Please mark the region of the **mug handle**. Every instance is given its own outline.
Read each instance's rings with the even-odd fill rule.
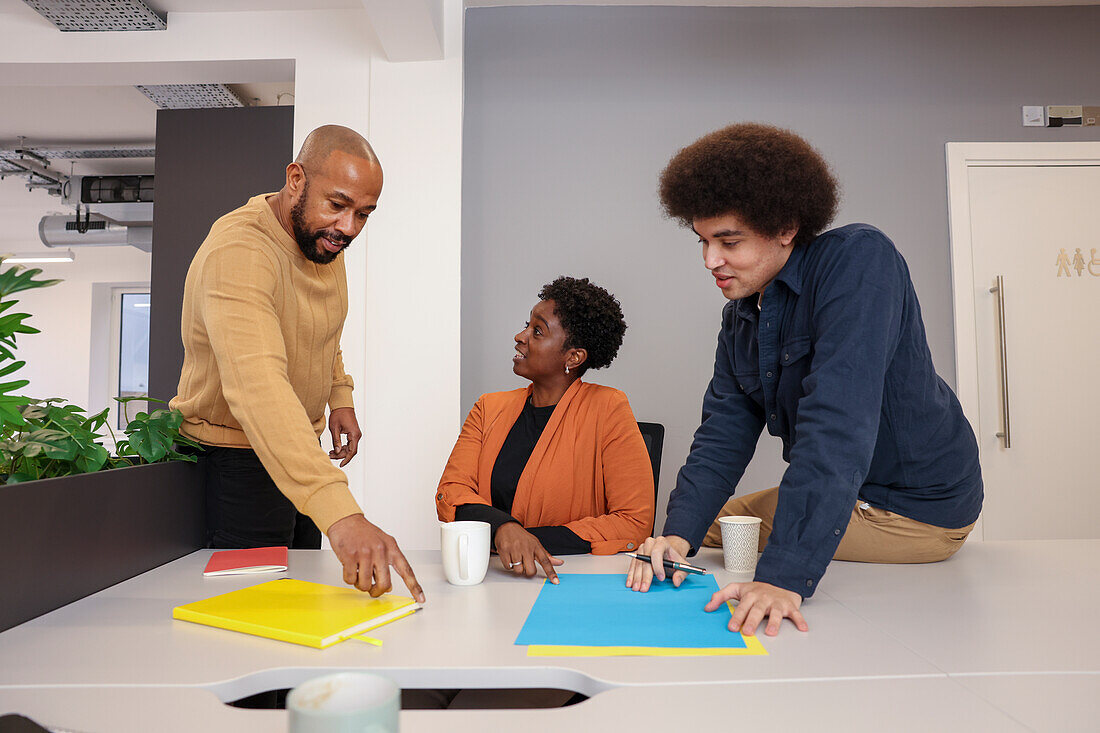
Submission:
[[[468,553],[469,537],[466,533],[459,536],[458,546],[459,560],[459,578],[464,581],[469,579],[469,562]]]

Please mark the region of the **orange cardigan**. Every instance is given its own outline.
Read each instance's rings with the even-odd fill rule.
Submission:
[[[592,554],[609,554],[638,548],[648,535],[655,513],[653,476],[649,457],[626,396],[620,390],[576,380],[562,397],[539,439],[519,479],[511,513],[524,527],[565,526],[592,545]],[[491,505],[491,473],[500,450],[532,390],[528,388],[482,395],[469,413],[438,486],[436,498],[439,519],[454,522],[456,507],[465,504]]]

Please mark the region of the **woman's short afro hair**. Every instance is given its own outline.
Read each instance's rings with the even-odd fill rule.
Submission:
[[[689,227],[697,219],[733,214],[760,235],[773,237],[792,227],[799,228],[793,243],[806,244],[826,228],[836,214],[839,187],[823,157],[805,139],[787,130],[757,123],[740,123],[712,132],[679,151],[670,161],[660,176],[659,195],[666,214]]]
[[[605,289],[585,279],[562,276],[543,286],[539,293],[540,300],[553,301],[555,313],[566,333],[565,349],[580,348],[587,350],[587,358],[580,370],[581,375],[589,368],[598,369],[608,366],[614,359],[622,343],[626,325],[619,301]]]

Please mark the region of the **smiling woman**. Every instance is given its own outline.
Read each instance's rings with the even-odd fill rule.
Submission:
[[[582,373],[609,365],[620,347],[626,327],[618,301],[604,289],[585,279],[562,277],[543,287],[523,329],[515,335],[514,373],[531,381],[527,388],[482,395],[469,414],[440,481],[436,496],[438,517],[444,521],[468,520],[489,522],[503,569],[533,578],[541,565],[550,582],[557,582],[554,566],[562,564],[556,554],[608,554],[635,549],[646,537],[654,515],[653,476],[646,448],[626,396],[620,390],[581,381]]]

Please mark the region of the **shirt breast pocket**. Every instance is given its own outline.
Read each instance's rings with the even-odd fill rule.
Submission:
[[[777,390],[781,401],[784,396],[796,397],[801,395],[802,390],[801,383],[808,374],[812,360],[812,339],[808,336],[790,339],[782,345],[779,352],[780,374]]]
[[[762,405],[764,401],[762,383],[759,372],[747,372],[743,373],[735,373],[734,378],[740,391]]]

